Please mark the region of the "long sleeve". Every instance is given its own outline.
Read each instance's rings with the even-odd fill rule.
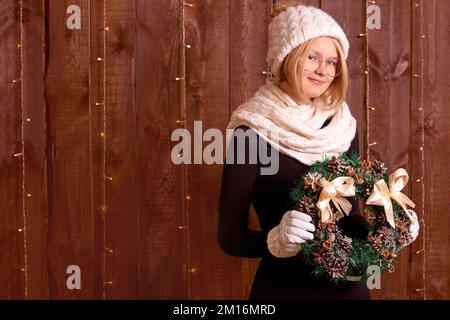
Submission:
[[[267,246],[267,235],[260,231],[249,230],[249,212],[253,190],[259,174],[259,166],[258,161],[251,162],[249,157],[250,153],[257,155],[257,144],[249,143],[249,139],[245,139],[245,163],[241,164],[237,163],[238,155],[238,140],[235,132],[232,137],[234,147],[229,147],[227,158],[225,162],[222,174],[221,188],[219,204],[218,235],[218,241],[223,251],[229,255],[252,258],[270,256]],[[238,127],[243,129],[246,133],[250,130],[249,134],[257,135],[254,131],[245,127]],[[229,153],[233,150],[233,154]]]
[[[368,236],[368,224],[364,217],[360,214],[359,209],[359,203],[356,197],[352,198],[347,198],[350,202],[352,206],[351,213],[350,211],[349,216],[346,216],[339,221],[339,226],[343,231],[344,234],[348,236],[362,239]],[[349,157],[350,156],[355,153],[359,156],[359,139],[357,131],[355,137],[353,140],[349,149],[346,153]]]

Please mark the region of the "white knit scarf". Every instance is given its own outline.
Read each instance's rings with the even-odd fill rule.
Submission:
[[[342,106],[337,108],[330,108],[326,106],[315,104],[305,104],[299,105],[272,81],[268,80],[265,85],[261,86],[252,98],[238,107],[231,116],[227,129],[234,129],[242,125],[248,126],[255,131],[275,149],[296,159],[302,163],[309,165],[322,161],[325,156],[337,155],[348,150],[356,132],[356,121],[351,114],[348,105],[344,102]],[[328,125],[322,128],[325,121],[332,116],[332,118]]]

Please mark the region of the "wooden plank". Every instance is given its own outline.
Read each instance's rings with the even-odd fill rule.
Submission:
[[[136,117],[134,101],[134,90],[135,20],[135,1],[111,0],[107,2],[107,24],[109,28],[107,35],[106,91],[107,125],[106,132],[107,142],[106,155],[107,175],[113,178],[106,188],[108,210],[106,223],[106,246],[115,252],[106,261],[107,275],[112,282],[105,294],[108,299],[134,299],[138,298],[137,229],[137,199],[136,172],[137,168],[136,149]]]
[[[187,126],[190,132],[194,134],[194,121],[202,121],[202,133],[210,128],[225,128],[229,118],[229,22],[230,1],[193,1],[195,7],[186,9],[186,38],[191,47],[186,55],[187,116]],[[229,258],[223,255],[217,240],[217,213],[220,188],[220,178],[222,166],[216,165],[207,165],[200,159],[202,164],[193,164],[188,166],[187,192],[191,195],[191,199],[188,203],[189,249],[189,286],[191,299],[217,299],[230,296],[229,271]],[[194,149],[208,145],[193,141]]]
[[[24,19],[23,30],[23,55],[24,71],[23,86],[25,117],[31,120],[26,122],[25,136],[26,182],[27,193],[32,195],[27,201],[26,205],[27,219],[27,264],[28,290],[27,299],[45,299],[49,297],[48,276],[47,267],[48,263],[47,254],[47,223],[48,213],[47,180],[46,172],[47,166],[46,141],[45,131],[46,119],[44,96],[44,65],[45,49],[44,45],[45,37],[45,8],[44,1],[23,0],[23,15]]]
[[[49,227],[48,242],[50,277],[49,282],[51,299],[88,299],[94,297],[94,230],[91,199],[91,178],[90,135],[99,138],[98,132],[90,132],[89,63],[98,63],[89,54],[89,0],[80,1],[53,1],[48,3],[48,36],[49,42],[47,48],[48,59],[47,72],[45,81],[47,92],[47,105],[48,115],[47,120],[49,160],[48,170],[49,180]],[[66,12],[69,5],[77,4],[81,10],[81,30],[67,30],[65,21],[69,16]],[[68,277],[67,268],[71,265],[78,265],[81,271],[81,290],[69,290],[66,283]]]
[[[101,104],[106,100],[104,96],[106,92],[104,78],[107,60],[103,63],[97,58],[104,58],[105,54],[104,49],[104,28],[105,18],[104,1],[93,1],[90,4],[89,20],[90,18],[89,43],[89,57],[90,61],[89,76],[90,81],[89,90],[89,96],[90,130],[93,134],[90,135],[90,153],[91,177],[92,181],[91,188],[91,193],[92,211],[94,226],[95,255],[94,262],[94,295],[96,299],[102,299],[106,298],[106,288],[111,285],[106,283],[112,279],[106,277],[106,265],[105,260],[109,252],[105,252],[105,221],[111,216],[104,198],[106,185],[103,169],[104,169],[104,140],[100,138],[100,133],[105,131],[103,120],[107,120],[103,116],[108,107],[108,111],[113,109],[108,106]],[[105,139],[109,139],[109,135]]]
[[[181,125],[175,122],[181,118],[180,95],[181,82],[175,81],[175,77],[180,77],[180,52],[181,48],[180,15],[180,1],[156,1],[138,0],[136,4],[137,17],[136,34],[137,47],[136,54],[136,95],[138,172],[137,181],[138,185],[139,253],[139,299],[188,299],[188,287],[186,271],[187,263],[187,231],[184,227],[183,210],[182,202],[185,195],[183,191],[184,167],[173,165],[170,157],[172,144],[170,140],[172,131]]]
[[[406,0],[394,1],[383,0],[376,3],[381,9],[381,30],[374,29],[369,31],[370,75],[369,105],[376,109],[369,114],[369,122],[366,127],[369,138],[369,143],[377,143],[369,148],[369,155],[371,160],[382,160],[391,172],[400,167],[408,169],[409,128],[408,124],[410,96],[410,70],[408,66],[410,62],[410,2]],[[391,274],[387,273],[383,275],[381,282],[381,291],[377,290],[373,291],[375,299],[406,299],[408,295],[409,250],[403,250],[397,259],[395,265],[396,271]]]
[[[95,176],[94,200],[96,248],[96,271],[99,276],[96,280],[96,297],[111,299],[136,299],[138,295],[137,234],[136,165],[135,124],[136,118],[134,103],[134,64],[135,42],[134,34],[135,14],[134,2],[113,0],[106,3],[102,1],[91,3],[91,58],[104,57],[104,64],[92,63],[91,74],[91,84],[92,132],[105,132],[105,139],[92,139],[92,154]],[[105,102],[104,105],[94,106],[96,102]],[[105,23],[107,28],[105,34]]]
[[[450,15],[450,7],[446,1],[432,0],[434,1],[423,1],[423,25],[421,21],[421,6],[412,8],[412,20],[413,72],[418,74],[419,78],[412,78],[411,123],[411,135],[410,148],[411,164],[413,171],[411,178],[411,194],[417,206],[416,211],[422,222],[419,237],[413,245],[412,252],[422,252],[411,256],[410,299],[450,299],[450,275],[448,254],[450,250],[448,241],[449,229],[449,221],[448,208],[450,203],[448,178],[450,173],[449,162],[450,133],[448,127],[450,116],[448,105],[450,94],[448,89],[450,64],[449,55],[448,19]],[[422,144],[422,115],[419,109],[423,105],[424,116],[424,160],[420,148]],[[424,185],[416,180],[422,178],[422,171]],[[421,28],[426,38],[422,38]],[[423,55],[421,50],[423,44]]]
[[[268,27],[270,11],[270,5],[268,1],[262,1],[258,2],[250,1],[230,1],[230,39],[229,60],[230,66],[229,79],[229,115],[241,104],[251,97],[261,85],[265,84],[266,76],[261,72],[268,70],[265,58],[267,50],[268,37]],[[257,267],[261,259],[245,259],[229,256],[229,262],[231,266],[229,275],[231,283],[231,294],[222,298],[231,299],[247,299]],[[258,220],[254,210],[251,210],[250,217],[250,228],[258,230],[259,228]]]
[[[20,270],[24,267],[24,235],[17,230],[23,227],[23,194],[22,185],[23,179],[22,172],[23,166],[22,157],[14,157],[14,154],[22,152],[22,133],[21,82],[12,83],[12,81],[21,77],[21,69],[20,48],[16,48],[20,40],[20,11],[19,2],[12,0],[5,0],[0,3],[0,11],[3,21],[0,31],[0,85],[1,98],[0,119],[1,132],[0,137],[0,170],[1,174],[0,185],[1,198],[0,203],[0,241],[1,245],[0,252],[0,266],[2,273],[0,280],[0,299],[25,299],[25,273]]]

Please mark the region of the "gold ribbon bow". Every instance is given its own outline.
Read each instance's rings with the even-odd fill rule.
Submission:
[[[408,181],[409,177],[405,169],[399,168],[389,176],[388,187],[383,179],[381,179],[374,184],[374,189],[365,203],[371,205],[384,206],[386,218],[389,224],[395,229],[395,224],[393,211],[393,207],[391,199],[395,200],[406,212],[406,204],[414,208],[415,206],[414,202],[404,194],[399,192],[404,188]]]
[[[330,182],[324,178],[321,178],[319,182],[322,187],[322,190],[319,197],[319,200],[316,205],[321,212],[322,222],[325,222],[332,217],[332,211],[330,205],[331,200],[339,213],[336,218],[339,219],[344,216],[343,212],[348,215],[352,207],[351,203],[343,197],[350,197],[355,196],[355,192],[354,179],[350,177],[342,176],[344,177],[339,177]]]

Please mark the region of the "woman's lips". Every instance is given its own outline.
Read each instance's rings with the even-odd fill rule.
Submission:
[[[323,81],[316,80],[311,78],[308,78],[310,81],[317,85],[319,85],[323,84]]]

